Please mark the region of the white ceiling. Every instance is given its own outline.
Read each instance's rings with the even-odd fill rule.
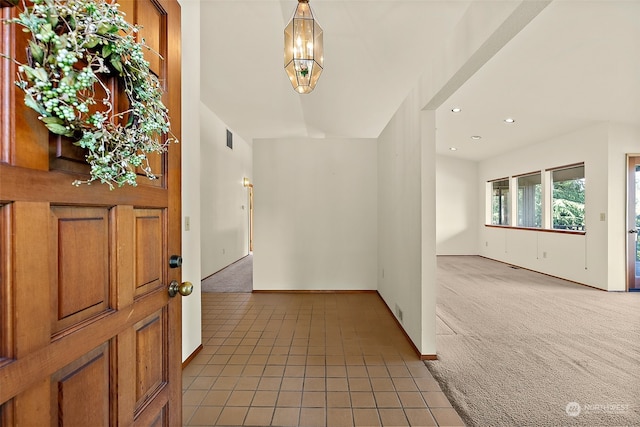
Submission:
[[[452,37],[471,1],[393,0],[311,0],[310,5],[324,32],[325,66],[315,91],[308,95],[299,95],[293,89],[283,69],[283,30],[296,7],[296,0],[201,0],[201,100],[235,132],[249,141],[255,138],[320,137],[374,138],[378,136],[405,97],[432,65],[439,47]],[[536,17],[436,110],[437,152],[466,159],[479,160],[601,121],[628,123],[640,126],[640,0],[615,1],[555,0]],[[475,0],[482,7],[513,7],[513,1]],[[517,121],[509,126],[502,121],[511,116]],[[463,109],[456,115],[450,111],[454,105]],[[471,140],[472,135],[483,136],[479,142]]]

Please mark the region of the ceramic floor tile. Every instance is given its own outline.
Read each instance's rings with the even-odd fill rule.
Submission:
[[[306,378],[304,379],[303,390],[306,391],[325,391],[326,387],[325,380],[326,382],[325,377],[320,377],[322,378]]]
[[[289,427],[298,426],[299,422],[300,408],[281,408],[279,407],[275,409],[272,422],[272,425],[277,426]]]
[[[217,379],[216,377],[201,376],[195,378],[191,383],[189,387],[190,390],[209,390],[213,385]]]
[[[431,411],[438,425],[443,426],[449,426],[453,427],[464,426],[463,422],[457,413],[453,408],[432,408]]]
[[[371,409],[353,408],[354,426],[369,426],[373,427],[377,426],[381,426],[381,423],[378,411],[377,409]]]
[[[201,403],[202,405],[211,406],[223,406],[226,404],[227,400],[231,394],[231,390],[212,390],[207,393]]]
[[[401,403],[398,396],[396,392],[381,391],[381,392],[375,391],[374,395],[376,402],[378,408],[397,408],[401,407]]]
[[[325,366],[314,365],[310,365],[305,367],[305,377],[312,377],[325,378],[326,374],[326,370]]]
[[[256,391],[252,402],[252,406],[268,406],[275,407],[277,399],[278,393],[277,391]]]
[[[410,425],[402,409],[378,409],[382,425],[385,426],[402,427]]]
[[[352,406],[354,408],[376,408],[376,403],[374,397],[373,392],[351,392],[350,394]]]
[[[306,408],[302,407],[300,411],[300,415],[299,424],[300,427],[322,427],[326,426],[326,408]]]
[[[351,407],[351,403],[350,396],[349,392],[327,392],[327,407]]]
[[[353,416],[351,408],[327,408],[327,425],[334,427],[350,427],[354,426]]]
[[[304,379],[300,377],[283,377],[280,389],[282,391],[302,391],[303,389]]]
[[[399,391],[398,396],[403,407],[406,408],[426,408],[427,404],[423,396],[420,392],[405,392]]]
[[[249,426],[267,426],[271,425],[271,421],[273,416],[274,408],[268,407],[250,407],[247,414],[245,418],[244,425]]]
[[[280,391],[277,401],[276,406],[279,407],[300,407],[302,399],[302,391]]]
[[[198,407],[189,421],[187,425],[190,426],[211,426],[215,425],[216,421],[221,413],[224,407],[200,406]]]
[[[349,387],[347,379],[343,378],[326,378],[326,387],[327,391],[348,391]]]
[[[405,408],[405,414],[411,426],[438,426],[429,409]],[[442,427],[446,426],[450,426],[447,424],[441,424]]]
[[[330,378],[334,378],[334,377],[343,379],[347,377],[346,370],[346,366],[342,365],[332,366],[327,366],[326,369],[326,377]]]
[[[248,411],[249,407],[234,407],[226,406],[222,411],[217,421],[217,425],[230,426],[239,426],[243,425],[245,417]]]
[[[252,402],[255,391],[251,390],[236,390],[231,393],[226,402],[225,406],[241,406],[248,407]]]
[[[326,407],[326,396],[325,392],[317,391],[303,391],[302,406],[305,407]]]
[[[445,395],[441,392],[422,392],[422,395],[425,400],[427,404],[430,408],[450,408],[451,404]]]

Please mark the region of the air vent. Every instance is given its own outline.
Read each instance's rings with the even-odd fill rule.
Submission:
[[[233,149],[233,135],[231,131],[227,129],[226,134],[226,143],[228,148]]]

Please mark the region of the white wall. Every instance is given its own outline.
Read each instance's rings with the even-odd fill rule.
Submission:
[[[200,138],[199,106],[200,82],[200,20],[200,1],[181,1],[182,12],[182,132],[180,144],[182,151],[182,214],[183,218],[182,247],[183,266],[182,271],[182,280],[193,282],[194,292],[188,297],[182,297],[182,357],[183,361],[193,353],[201,343],[201,294],[200,281],[201,277],[200,260]],[[190,231],[184,229],[185,217],[190,217]]]
[[[480,255],[599,288],[613,290],[619,288],[619,283],[610,283],[608,275],[608,247],[609,220],[600,221],[600,213],[609,219],[608,178],[608,153],[609,126],[605,123],[595,125],[512,152],[479,163],[478,193],[480,197],[478,213],[479,224],[485,224],[485,214],[488,201],[486,197],[486,182],[493,179],[582,162],[585,164],[586,198],[585,215],[586,235],[578,235],[480,226],[479,243]]]
[[[252,178],[252,146],[238,134],[233,134],[233,149],[227,148],[226,135],[227,127],[216,115],[203,104],[200,104],[201,134],[201,187],[200,191],[201,203],[202,278],[205,278],[249,254],[249,189],[243,186],[243,177]]]
[[[616,124],[611,124],[609,128],[608,177],[608,244],[608,263],[609,269],[608,274],[609,290],[626,291],[626,280],[625,276],[626,266],[626,240],[628,233],[626,217],[627,197],[626,189],[627,185],[627,154],[640,155],[640,129]]]
[[[402,326],[419,350],[422,345],[422,309],[421,305],[422,285],[422,244],[421,145],[420,110],[415,92],[408,96],[378,138],[378,291],[387,304],[399,319],[398,309],[402,311]]]
[[[436,155],[436,254],[441,255],[478,255],[478,228],[482,223],[478,219],[478,192],[477,188],[478,176],[478,166],[477,162],[445,156]]]
[[[254,225],[254,290],[359,290],[376,289],[376,257],[377,239],[376,184],[377,180],[376,141],[368,139],[289,139],[281,140],[266,139],[254,141]]]

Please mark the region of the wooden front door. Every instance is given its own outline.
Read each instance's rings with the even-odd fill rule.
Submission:
[[[180,268],[169,268],[169,256],[180,254],[180,145],[172,145],[167,153],[152,160],[160,178],[152,182],[140,175],[137,187],[110,189],[102,184],[71,186],[74,179],[86,179],[87,169],[80,152],[70,142],[49,134],[34,112],[23,105],[23,93],[14,86],[15,64],[0,58],[0,426],[40,426],[55,425],[76,426],[137,425],[172,426],[181,425],[181,299],[168,297],[168,283],[181,280]],[[173,133],[180,138],[180,11],[177,0],[120,0],[128,20],[144,25],[143,36],[165,59],[152,61],[151,67],[166,87],[164,102],[169,109]],[[24,56],[23,31],[11,25],[1,25],[0,52]],[[18,13],[17,8],[0,8],[4,19]]]

